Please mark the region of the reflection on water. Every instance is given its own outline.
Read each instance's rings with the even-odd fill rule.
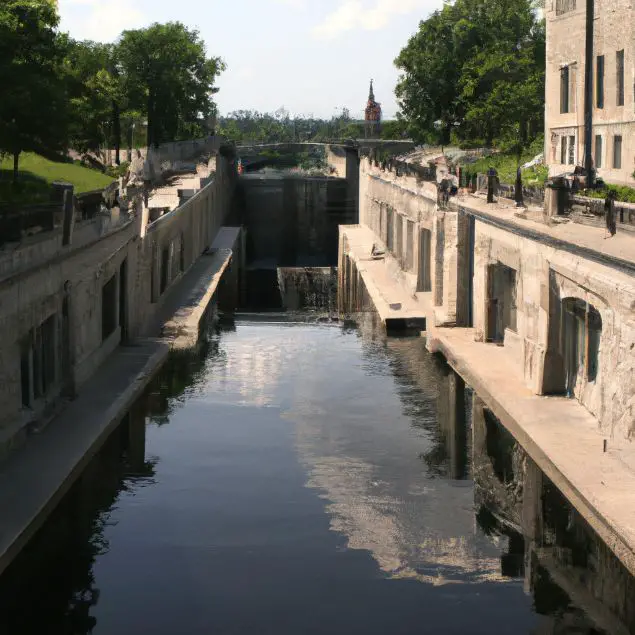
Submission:
[[[319,316],[269,314],[239,317],[230,325],[213,324],[195,352],[175,354],[145,396],[103,448],[33,542],[0,579],[0,633],[238,633],[626,633],[635,629],[633,580],[581,518],[468,387],[438,358],[428,354],[420,338],[385,338],[371,313],[343,323],[321,322]]]

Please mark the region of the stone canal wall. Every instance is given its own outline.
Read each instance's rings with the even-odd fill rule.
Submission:
[[[455,326],[469,329],[474,341],[501,346],[523,383],[537,395],[571,394],[597,418],[599,430],[610,438],[629,439],[635,425],[635,387],[632,378],[635,367],[635,265],[573,242],[568,236],[561,238],[550,226],[517,218],[511,206],[487,206],[477,197],[456,198],[443,210],[436,203],[436,184],[382,170],[363,160],[360,184],[360,224],[372,233],[374,244],[388,255],[383,259],[408,300],[419,298],[422,312],[426,312],[432,326]],[[343,227],[345,239],[353,236]],[[594,227],[578,229],[593,232]]]
[[[82,233],[86,221],[75,220],[69,244],[63,244],[58,230],[42,233],[2,247],[3,276],[0,283],[0,457],[54,417],[69,399],[74,399],[97,370],[120,346],[143,336],[159,334],[151,330],[165,310],[165,298],[211,245],[229,210],[234,184],[234,167],[231,160],[218,156],[215,175],[188,201],[153,222],[148,222],[149,213],[140,199],[130,212],[117,212],[117,222],[106,223],[100,232]]]
[[[260,268],[275,268],[279,266],[327,266],[336,264],[338,225],[354,222],[357,218],[356,201],[349,198],[349,185],[346,179],[336,178],[267,174],[254,174],[240,177],[239,187],[242,204],[239,213],[247,234],[247,259],[252,266]]]
[[[635,517],[627,494],[635,485],[635,473],[631,469],[631,438],[635,424],[635,262],[623,235],[620,242],[603,241],[601,230],[572,223],[554,225],[537,210],[518,215],[508,200],[489,206],[478,196],[455,197],[445,205],[437,205],[436,184],[383,169],[363,159],[360,172],[360,225],[340,228],[339,294],[344,310],[360,308],[360,288],[389,328],[400,323],[399,317],[420,316],[424,322],[429,350],[442,353],[467,383],[473,387],[551,479],[574,501],[581,513],[631,571],[635,566]]]

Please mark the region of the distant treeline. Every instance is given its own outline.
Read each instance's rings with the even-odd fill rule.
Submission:
[[[364,124],[351,118],[348,110],[344,108],[340,115],[333,117],[329,120],[317,118],[300,116],[292,117],[286,109],[282,108],[272,113],[261,113],[257,111],[243,110],[232,112],[218,120],[217,132],[237,143],[271,143],[301,141],[323,142],[333,140],[359,139],[365,136]],[[385,139],[399,139],[406,136],[405,123],[395,120],[382,122],[381,137]]]

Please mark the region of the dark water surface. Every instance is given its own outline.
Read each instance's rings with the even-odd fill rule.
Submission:
[[[527,474],[544,482],[528,458],[495,421],[471,422],[474,397],[468,389],[463,405],[452,401],[457,382],[445,365],[425,352],[422,339],[388,339],[367,324],[319,323],[272,315],[241,316],[233,326],[212,326],[198,352],[174,356],[146,396],[105,446],[37,537],[0,580],[0,634],[233,634],[588,633],[615,632],[632,618],[632,580],[610,560],[557,491],[546,483],[531,523],[527,524]],[[601,600],[611,596],[614,607]]]

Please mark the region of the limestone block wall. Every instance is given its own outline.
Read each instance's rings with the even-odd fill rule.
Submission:
[[[485,338],[487,325],[488,267],[500,263],[516,271],[517,331],[506,330],[504,344],[528,387],[538,394],[553,392],[550,382],[554,355],[560,346],[560,328],[559,305],[567,298],[580,298],[600,311],[602,322],[596,378],[590,382],[581,368],[574,389],[575,397],[597,418],[603,433],[620,438],[630,437],[635,427],[635,381],[633,377],[635,362],[635,281],[628,275],[565,250],[554,248],[515,232],[477,220],[475,226],[476,231],[473,288],[473,307],[475,338],[482,342]]]
[[[76,378],[75,371],[81,376],[88,368],[87,363],[92,352],[101,347],[101,289],[106,277],[117,272],[120,262],[127,256],[135,231],[134,223],[129,223],[99,242],[86,248],[66,251],[49,260],[0,283],[0,450],[5,436],[11,437],[27,423],[47,413],[65,386],[71,391]],[[26,390],[31,394],[28,407],[23,408],[23,378],[22,365],[28,361],[32,365],[31,374]],[[38,389],[35,385],[41,381],[42,368],[49,365],[53,382]],[[41,330],[45,322],[52,327],[48,330]],[[26,349],[38,352],[26,354]]]
[[[131,336],[144,335],[153,317],[162,304],[167,291],[198,259],[213,240],[229,212],[234,181],[232,166],[226,159],[218,156],[215,174],[206,186],[182,205],[148,225],[144,235],[138,246],[137,261],[132,280],[135,291],[135,299],[130,320]]]
[[[360,161],[360,184],[359,217],[360,223],[372,229],[375,233],[381,246],[391,251],[400,262],[404,273],[404,280],[414,294],[417,290],[419,274],[422,264],[420,260],[421,254],[420,243],[422,231],[429,231],[431,237],[437,223],[436,195],[436,184],[417,180],[414,176],[397,176],[394,172],[381,170],[365,158]],[[436,250],[435,241],[431,240],[430,264],[431,268],[430,275],[431,279],[435,278],[437,267],[443,266],[436,262]],[[456,234],[452,232],[453,223],[448,223],[445,234],[446,239],[451,242],[456,240]]]
[[[635,95],[633,91],[635,76],[635,9],[629,0],[595,0],[594,53],[593,153],[599,176],[610,182],[634,184],[635,180],[632,175],[635,168]],[[546,49],[546,112],[545,157],[552,173],[559,173],[572,167],[561,160],[562,137],[575,136],[574,163],[582,164],[584,153],[584,95],[586,3],[579,1],[554,0],[546,3],[545,10],[547,40]],[[616,52],[624,50],[624,105],[619,105],[617,99],[617,65]],[[561,68],[569,67],[569,112],[561,114]],[[599,108],[596,95],[597,83],[597,56],[604,56],[604,102]],[[612,166],[615,135],[622,136],[622,152],[621,169]],[[601,148],[595,146],[596,135],[602,137]],[[558,6],[569,9],[565,11],[558,10]]]
[[[215,176],[204,189],[182,206],[147,228],[144,221],[147,217],[140,208],[128,221],[110,229],[101,239],[89,241],[80,231],[76,234],[78,243],[62,246],[57,235],[40,237],[40,242],[27,241],[21,254],[19,246],[5,257],[7,275],[0,279],[0,457],[13,445],[25,437],[30,424],[39,424],[52,415],[61,395],[72,396],[123,340],[143,335],[145,326],[160,308],[164,294],[153,296],[152,292],[161,282],[160,255],[168,248],[168,265],[163,292],[196,261],[206,247],[212,243],[230,208],[235,171],[231,162],[219,157]],[[93,236],[94,226],[86,229]]]
[[[491,293],[489,278],[493,270],[502,266],[514,272],[515,286],[510,292],[515,298],[515,325],[505,329],[502,345],[526,385],[537,394],[564,394],[569,387],[564,384],[564,306],[568,299],[575,298],[598,311],[601,318],[597,359],[592,376],[587,365],[580,365],[571,381],[573,394],[597,419],[601,432],[617,440],[632,438],[635,428],[635,280],[625,272],[588,258],[570,249],[559,248],[535,238],[513,223],[492,223],[476,208],[469,208],[469,199],[453,199],[447,210],[437,209],[434,184],[417,182],[416,178],[383,171],[362,160],[360,175],[360,223],[372,229],[379,245],[391,250],[401,263],[403,280],[412,292],[416,291],[419,254],[416,246],[410,258],[406,223],[413,222],[415,231],[431,230],[431,288],[434,306],[434,320],[437,325],[472,326],[475,341],[487,341]],[[593,345],[588,336],[580,344],[588,361]]]

